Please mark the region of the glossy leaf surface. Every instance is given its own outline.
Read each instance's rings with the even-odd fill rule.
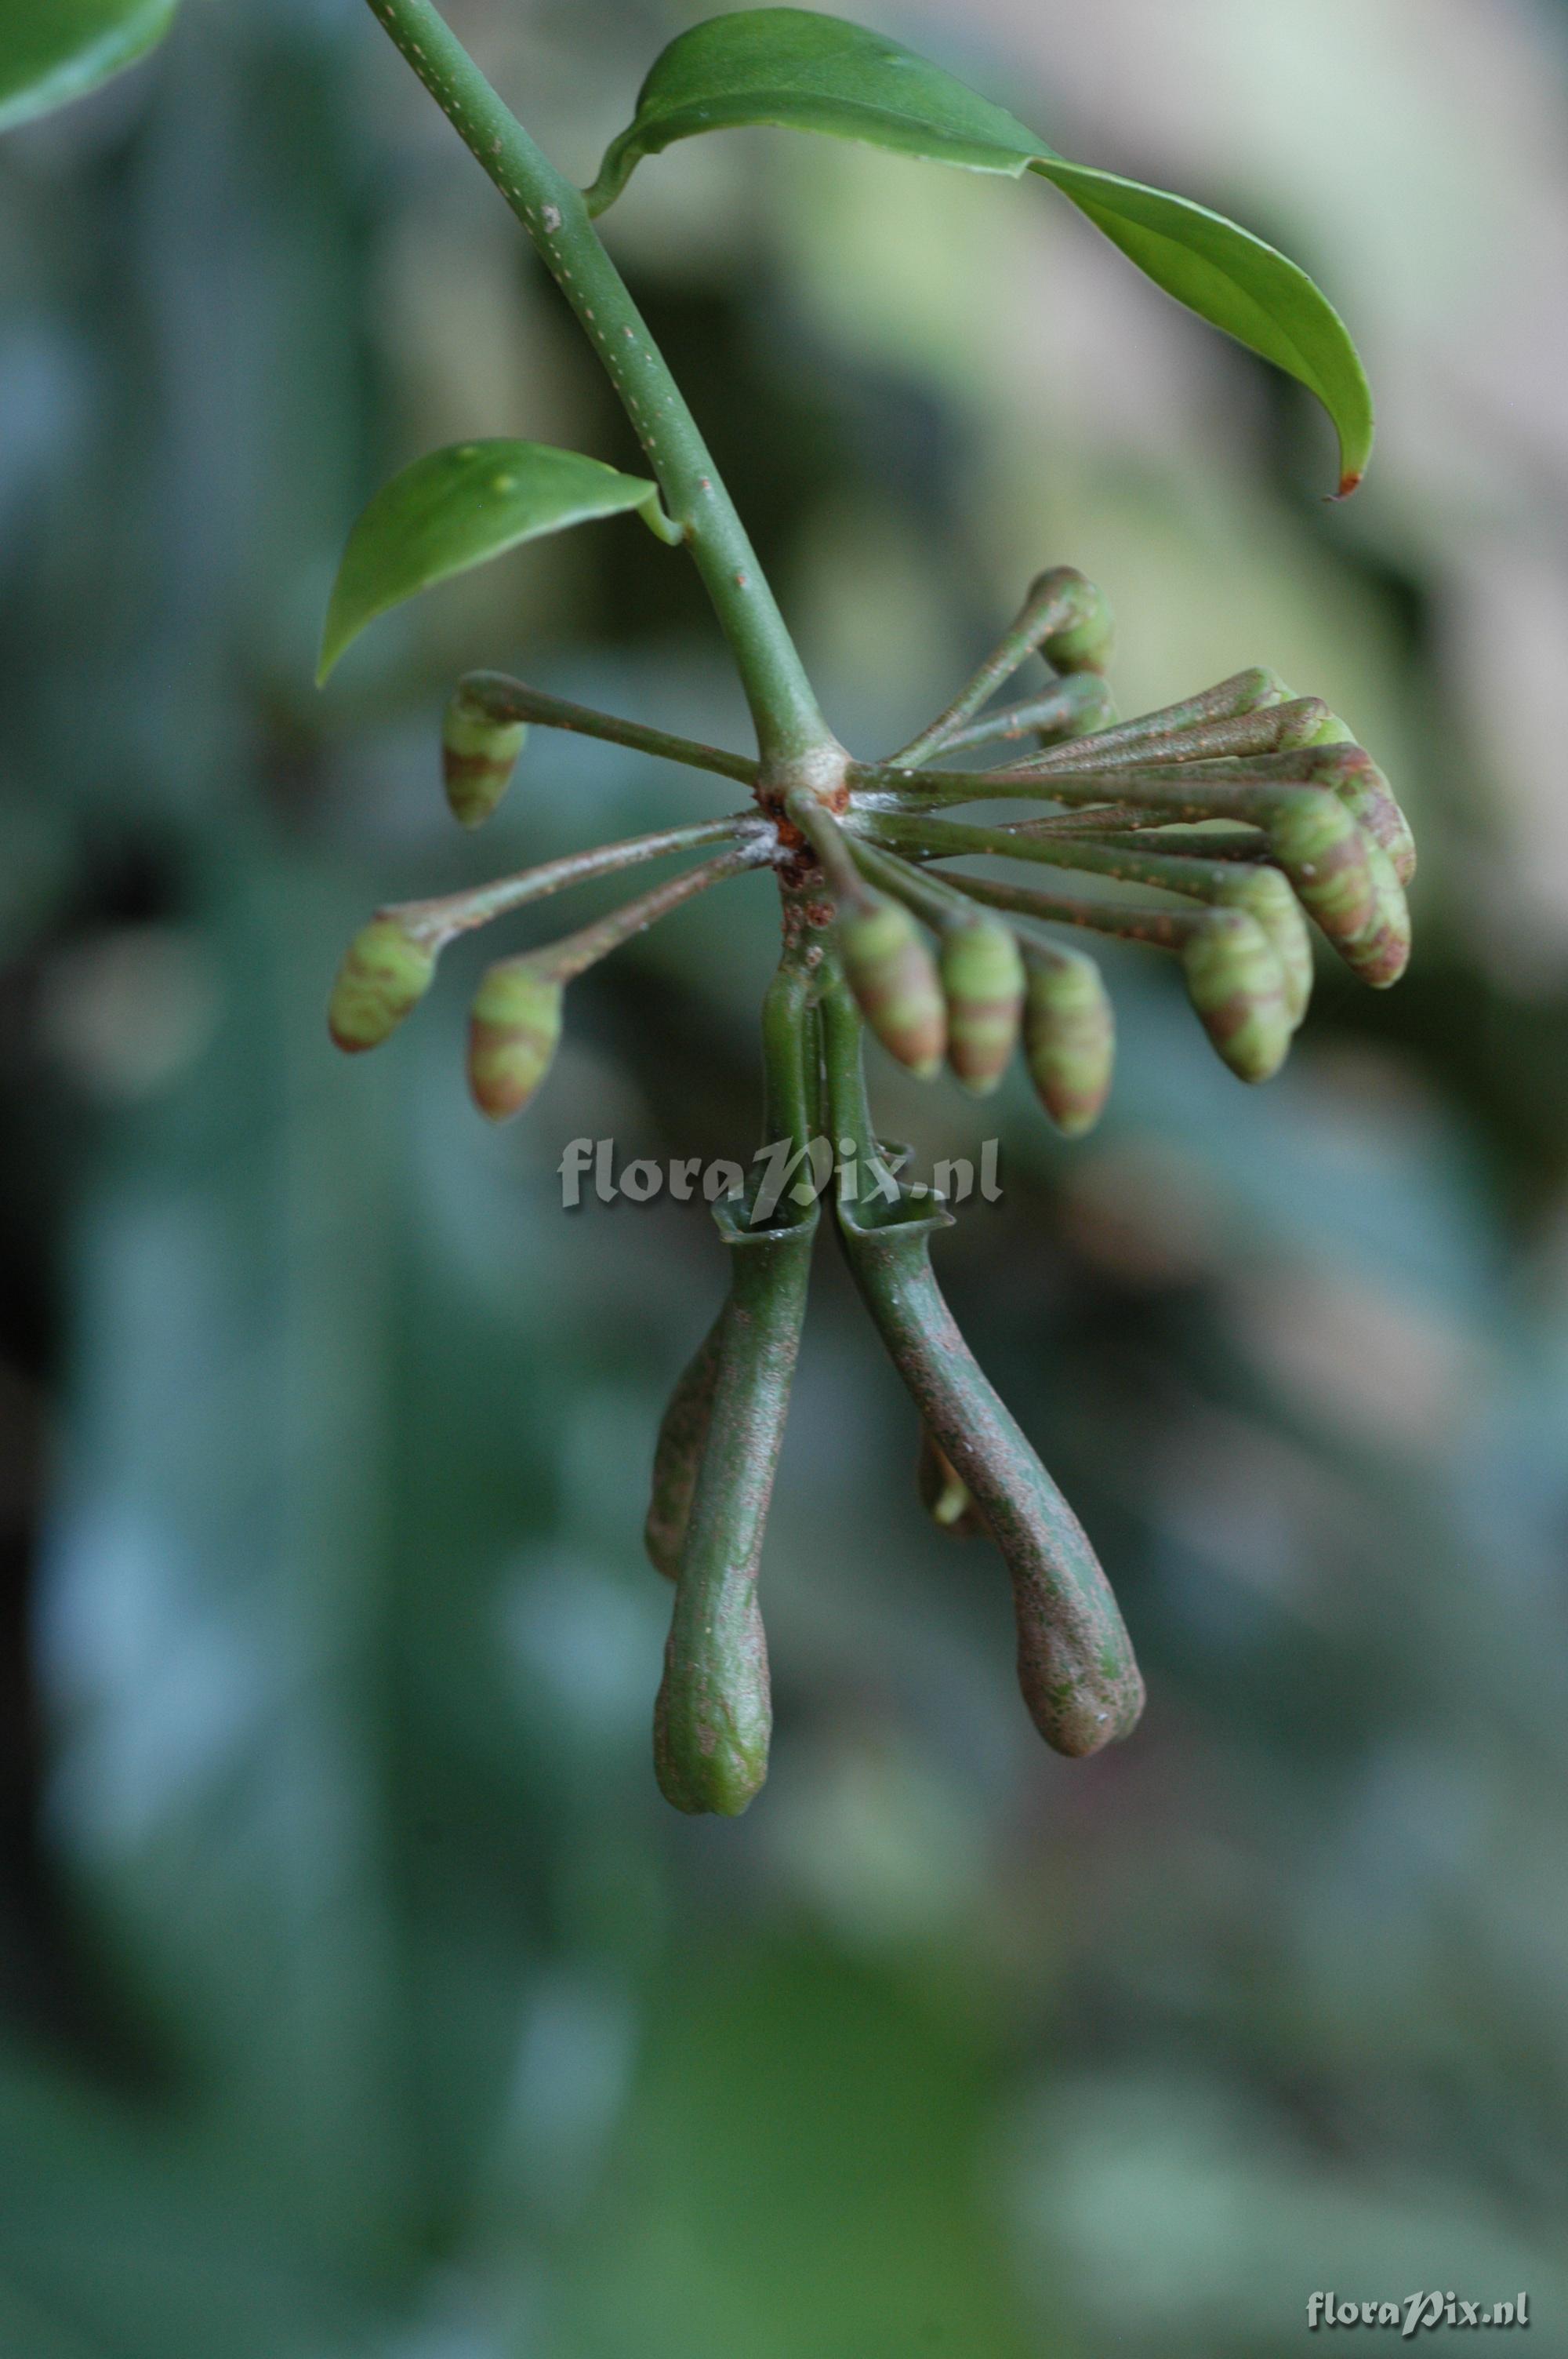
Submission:
[[[585,455],[523,440],[490,440],[443,448],[415,462],[376,494],[352,527],[329,605],[317,676],[323,682],[348,647],[373,619],[422,590],[488,560],[520,543],[576,524],[634,509],[657,510],[657,486]]]
[[[173,19],[178,0],[0,0],[0,130],[32,118],[78,98],[140,58],[165,36]]]
[[[1321,401],[1339,434],[1342,494],[1356,488],[1369,457],[1373,429],[1370,390],[1349,333],[1324,295],[1299,266],[1238,225],[1188,200],[1065,159],[1018,119],[891,39],[831,16],[795,8],[769,8],[718,16],[677,38],[660,56],[643,83],[632,125],[611,144],[588,201],[595,212],[611,204],[641,158],[700,132],[750,125],[779,125],[861,140],[904,155],[1016,177],[1032,168],[1051,180],[1156,284],[1206,320],[1297,378]]]
[[[1061,158],[1042,157],[1033,167],[1072,199],[1089,220],[1162,289],[1202,318],[1296,378],[1317,397],[1336,427],[1340,445],[1342,497],[1357,487],[1370,455],[1374,427],[1371,390],[1349,332],[1321,290],[1300,266],[1237,223],[1189,200]]]
[[[680,36],[661,53],[642,86],[633,122],[610,147],[589,204],[597,212],[611,202],[640,159],[699,132],[750,125],[781,125],[865,141],[915,157],[1017,177],[1048,149],[1026,125],[896,41],[834,16],[795,8],[768,8],[713,17]]]

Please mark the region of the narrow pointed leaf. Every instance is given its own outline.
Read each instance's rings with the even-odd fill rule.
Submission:
[[[173,19],[178,0],[0,0],[0,130],[38,116],[85,93],[144,55],[165,36]]]
[[[349,645],[373,619],[421,590],[472,568],[526,540],[586,521],[635,509],[652,513],[658,506],[657,486],[585,455],[525,441],[490,440],[441,449],[414,462],[373,497],[350,535],[329,605],[317,676],[323,682]]]
[[[660,56],[644,82],[632,125],[611,145],[588,202],[596,213],[612,201],[641,158],[700,132],[748,125],[780,125],[865,141],[905,155],[1015,177],[1031,168],[1050,179],[1154,282],[1197,314],[1297,378],[1324,404],[1339,435],[1342,495],[1359,482],[1372,446],[1372,408],[1365,374],[1346,327],[1314,282],[1296,265],[1238,225],[1190,201],[1064,158],[1017,118],[891,39],[831,16],[796,8],[763,8],[714,17],[676,38]]]
[[[1314,282],[1293,262],[1236,223],[1192,201],[1061,158],[1041,156],[1033,168],[1069,196],[1090,221],[1161,288],[1196,314],[1292,375],[1316,396],[1337,429],[1341,459],[1340,497],[1357,488],[1369,458],[1373,437],[1372,398],[1367,377],[1347,329]]]

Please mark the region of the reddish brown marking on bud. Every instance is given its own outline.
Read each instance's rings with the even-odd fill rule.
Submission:
[[[1237,991],[1204,1011],[1205,1027],[1217,1046],[1232,1038],[1247,1026],[1253,1015],[1253,1003],[1245,992]]]
[[[447,748],[443,753],[443,774],[449,783],[463,780],[479,780],[495,777],[510,778],[514,765],[512,761],[496,760],[482,755],[455,753]]]

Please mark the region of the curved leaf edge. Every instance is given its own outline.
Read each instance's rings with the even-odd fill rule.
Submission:
[[[0,97],[0,134],[38,119],[86,95],[148,55],[168,36],[178,12],[178,0],[147,0],[147,5],[130,12],[128,22],[102,32],[78,50],[58,60],[37,79]]]
[[[1286,360],[1256,344],[1167,288],[1161,289],[1207,323],[1296,378],[1320,403],[1336,429],[1340,447],[1341,476],[1334,499],[1347,498],[1362,483],[1373,448],[1375,420],[1370,384],[1347,325],[1311,275],[1282,252],[1226,215],[1179,194],[1056,156],[1035,158],[1028,168],[1051,181],[1121,252],[1127,249],[1100,218],[1095,194],[1125,192],[1184,216],[1255,255],[1288,284],[1333,344],[1344,372],[1342,383],[1330,388],[1316,358],[1276,315],[1270,315],[1273,332],[1292,350],[1293,359]],[[1128,255],[1147,277],[1154,276],[1131,255]]]
[[[661,541],[672,547],[684,544],[685,533],[665,512],[659,486],[649,479],[631,476],[587,454],[503,438],[487,440],[439,447],[411,462],[374,493],[351,527],[328,603],[315,675],[315,686],[322,688],[344,655],[373,622],[422,592],[491,561],[532,540],[574,526],[634,511]],[[514,461],[520,450],[568,459],[604,472],[606,496],[502,536],[471,556],[463,556],[385,597],[355,604],[348,615],[345,577],[385,507],[412,477],[433,462],[470,448]]]
[[[870,110],[851,101],[844,103],[839,123],[801,120],[807,114],[821,114],[825,102],[816,98],[794,107],[778,103],[763,114],[751,109],[713,108],[701,121],[676,114],[654,128],[656,136],[640,129],[635,122],[611,142],[595,179],[582,193],[590,217],[600,215],[620,196],[639,163],[685,139],[708,131],[752,127],[800,130],[883,147],[916,161],[939,162],[946,167],[1018,179],[1039,160],[1054,159],[1056,153],[1043,141],[1008,159],[1000,147],[981,152],[977,145],[968,157],[951,151],[963,143],[952,139],[947,152],[924,151],[915,144],[892,147],[867,125]],[[914,133],[925,128],[918,116],[897,117]]]

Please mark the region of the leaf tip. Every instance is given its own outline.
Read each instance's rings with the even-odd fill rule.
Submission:
[[[1346,470],[1342,476],[1337,490],[1328,497],[1331,504],[1347,499],[1358,489],[1364,479],[1365,467],[1356,467]]]
[[[334,598],[324,621],[314,673],[314,684],[318,690],[324,687],[355,634],[342,629]]]

